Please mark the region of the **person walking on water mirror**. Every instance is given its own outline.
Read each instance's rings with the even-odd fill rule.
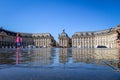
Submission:
[[[21,33],[17,33],[16,38],[17,48],[21,48],[22,46],[22,38],[20,34]]]

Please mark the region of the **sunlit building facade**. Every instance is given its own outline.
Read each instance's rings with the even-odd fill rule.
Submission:
[[[70,47],[70,39],[68,35],[67,36],[67,32],[66,34],[64,29],[63,32],[61,34],[60,33],[58,38],[59,40],[59,47],[61,47],[65,48]]]
[[[55,46],[55,42],[56,42],[53,37],[50,33],[41,33],[37,34],[33,33],[34,34],[30,33],[21,33],[23,32],[20,33],[22,37],[22,46],[25,47],[33,46],[38,47],[54,47]],[[16,46],[16,36],[17,32],[15,32],[3,29],[4,28],[0,28],[0,48],[15,48]]]
[[[118,48],[118,45],[116,41],[117,37],[116,29],[117,30],[120,32],[120,26],[119,24],[116,28],[112,28],[105,30],[90,32],[77,32],[73,34],[72,39],[72,47],[87,48]]]
[[[32,36],[34,41],[34,45],[37,47],[55,47],[56,45],[56,41],[55,41],[53,36],[49,33],[40,33],[36,34],[33,34]]]
[[[67,32],[66,34],[64,29],[62,33],[58,35],[58,42],[56,42],[53,36],[49,33],[24,33],[20,32],[20,33],[22,37],[22,43],[23,47],[33,46],[36,47],[54,47],[58,46],[56,47],[68,48],[72,46],[72,47],[83,48],[117,48],[119,47],[117,41],[116,42],[117,36],[116,30],[118,30],[120,33],[120,25],[117,26],[117,27],[104,30],[87,32],[76,32],[72,35],[71,39],[67,34]],[[12,31],[4,29],[1,26],[0,31],[0,48],[15,48],[16,46],[16,36],[17,32]]]
[[[7,48],[8,47],[9,48],[16,47],[16,42],[15,44],[16,36],[16,32],[9,31],[4,29],[1,27],[0,30],[0,48]]]
[[[32,35],[31,33],[20,33],[22,37],[22,45],[23,47],[27,47],[31,45],[34,45],[34,40],[33,42],[34,38],[33,40]]]
[[[93,32],[76,32],[72,37],[72,47],[86,48],[94,48],[94,37]]]

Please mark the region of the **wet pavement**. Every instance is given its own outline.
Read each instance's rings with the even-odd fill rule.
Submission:
[[[109,49],[105,48],[99,49],[89,49],[71,48],[36,48],[34,49],[0,49],[0,80],[120,80],[120,50],[118,49]]]

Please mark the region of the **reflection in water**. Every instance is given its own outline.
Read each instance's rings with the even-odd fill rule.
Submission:
[[[60,63],[64,63],[68,62],[68,56],[69,58],[68,53],[68,49],[66,48],[60,48],[59,51],[59,61]]]
[[[68,63],[72,63],[72,56],[71,49],[67,48],[59,48],[59,63],[64,63],[62,64]]]
[[[16,53],[16,64],[19,64],[20,60],[21,49],[19,48],[17,48]]]
[[[75,65],[73,64],[82,63],[80,62],[87,64],[93,64],[106,65],[102,62],[107,62],[112,65],[116,67],[120,68],[120,50],[118,49],[88,49],[72,48],[38,48],[36,49],[25,49],[19,50],[21,49],[13,50],[10,51],[9,49],[9,52],[5,52],[0,50],[0,64],[18,64],[30,66],[46,66],[50,65],[52,66],[62,64],[66,64],[64,65],[70,64]]]
[[[50,59],[52,59],[52,48],[41,48],[33,50],[33,53],[31,57],[31,64],[35,66],[40,65],[46,65],[54,63],[52,62],[54,61]]]
[[[94,49],[86,49],[74,48],[73,50],[72,48],[72,54],[73,60],[75,63],[78,62],[93,63],[94,60],[95,62],[94,53]]]
[[[13,54],[14,56],[14,51],[12,50],[0,49],[0,64],[13,64],[14,60],[15,59],[10,58],[12,57]]]
[[[117,51],[119,51],[118,54],[118,60],[119,58],[118,65],[119,69],[120,67],[120,49]]]
[[[118,49],[96,49],[95,51],[94,49],[95,57],[96,59],[101,60],[108,63],[113,66],[120,68],[120,57],[119,59],[120,55],[120,51],[119,53],[120,50]]]
[[[99,64],[103,64],[103,62],[107,62],[109,64],[118,68],[120,68],[120,49],[103,49],[105,48],[97,49],[85,49],[76,48],[72,49],[72,57],[74,62],[79,62],[90,63]]]

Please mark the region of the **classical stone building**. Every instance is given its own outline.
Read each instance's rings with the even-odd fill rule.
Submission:
[[[37,34],[38,33],[32,35],[34,41],[34,45],[37,47],[55,47],[56,45],[55,46],[56,42],[57,41],[55,41],[53,36],[49,33],[39,33]]]
[[[32,38],[32,34],[30,33],[20,33],[22,37],[22,43],[23,47],[27,47],[31,45],[34,45],[34,39]]]
[[[120,33],[120,25],[117,26],[117,27],[104,30],[99,31],[83,32],[75,32],[72,36],[72,38],[70,38],[67,34],[66,32],[65,34],[65,30],[60,34],[59,35],[58,40],[59,38],[59,42],[57,43],[54,38],[50,33],[20,33],[22,37],[23,42],[22,40],[23,47],[28,47],[30,45],[37,47],[56,47],[56,43],[57,45],[58,46],[64,48],[70,47],[73,46],[71,47],[86,48],[118,48],[118,44],[116,40],[117,39],[117,35],[116,31],[117,29]],[[16,41],[16,36],[17,32],[6,30],[2,28],[0,28],[0,48],[15,48],[16,46],[15,39]]]
[[[0,30],[0,48],[11,47],[15,47],[16,46],[15,41],[16,39],[15,35],[16,37],[16,33],[11,31],[5,30],[1,27]]]
[[[94,37],[93,32],[76,32],[72,37],[72,47],[86,48],[93,48],[94,46]]]
[[[30,45],[37,47],[54,47],[55,46],[55,42],[56,42],[53,37],[50,33],[40,33],[36,34],[28,33],[20,33],[22,37],[22,43],[23,47],[28,47]],[[16,36],[17,32],[15,32],[3,29],[4,28],[0,28],[0,48],[15,48],[16,46],[16,42],[15,44],[16,38]]]
[[[68,35],[67,36],[67,32],[66,34],[64,29],[63,32],[61,34],[60,33],[58,38],[59,40],[59,47],[64,47],[62,48],[70,47],[70,39]]]
[[[0,47],[3,48],[15,48],[16,46],[16,36],[17,32],[15,32],[3,29],[4,28],[0,28]],[[22,37],[22,43],[23,47],[25,47],[29,45],[33,45],[35,43],[33,41],[32,34],[28,33],[20,33]]]
[[[72,39],[72,47],[87,48],[118,48],[118,45],[116,41],[117,37],[117,35],[116,30],[120,31],[120,25],[116,26],[118,27],[108,29],[106,30],[97,31],[91,32],[77,32],[73,34]]]

